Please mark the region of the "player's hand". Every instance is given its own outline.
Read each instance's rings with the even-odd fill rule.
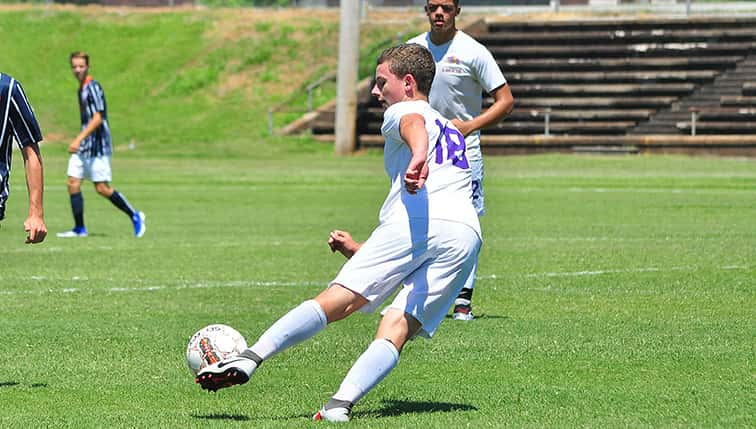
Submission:
[[[328,244],[332,252],[340,251],[348,260],[357,252],[361,246],[361,244],[355,241],[347,231],[333,230],[330,234],[328,240]]]
[[[81,142],[78,140],[76,140],[70,144],[68,148],[68,153],[77,153],[79,149]]]
[[[451,120],[451,122],[466,138],[473,130],[466,124],[468,123],[459,119],[455,118],[455,119]]]
[[[424,159],[414,160],[413,158],[410,163],[404,177],[405,187],[408,193],[414,195],[422,188],[428,176],[429,169],[427,164]]]
[[[29,216],[24,223],[24,228],[27,234],[27,237],[25,243],[28,244],[41,243],[45,238],[47,234],[47,229],[42,218],[38,216]]]

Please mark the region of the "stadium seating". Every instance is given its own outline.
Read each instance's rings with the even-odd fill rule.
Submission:
[[[501,22],[478,22],[467,29],[480,41],[489,47],[510,83],[515,99],[515,109],[507,119],[484,131],[483,148],[509,147],[538,141],[545,145],[544,135],[570,142],[569,148],[614,145],[627,146],[627,141],[646,142],[649,135],[690,136],[694,129],[696,135],[743,135],[756,144],[756,17],[699,17],[695,18],[635,19],[598,19],[587,21]],[[358,128],[360,146],[379,145],[382,110],[368,95],[369,85],[363,82],[360,98]],[[310,125],[312,132],[325,140],[333,139],[333,107],[323,110]],[[491,99],[485,98],[484,108],[490,105]]]

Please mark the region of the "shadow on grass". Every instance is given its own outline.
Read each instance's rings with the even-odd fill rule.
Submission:
[[[222,414],[217,414],[213,413],[215,414],[211,414],[203,415],[194,414],[191,416],[197,419],[210,420],[221,420],[242,421],[246,421],[250,420],[248,416],[244,415]]]
[[[477,411],[477,408],[471,405],[454,403],[419,401],[391,400],[384,400],[381,404],[381,408],[373,411],[359,412],[355,412],[355,415],[369,417],[382,417],[397,416],[405,414],[422,413],[455,412],[453,411]]]
[[[488,314],[479,314],[475,313],[475,318],[474,316],[473,323],[475,320],[490,319],[509,319],[509,316],[492,315]],[[451,319],[454,317],[450,314],[449,314],[444,317],[447,319]]]
[[[11,381],[0,381],[0,388],[7,387],[23,386],[19,382]],[[48,386],[47,383],[33,383],[28,385],[28,387],[33,388],[43,388]]]
[[[478,411],[475,406],[464,404],[440,402],[416,401],[394,400],[383,400],[379,409],[368,411],[358,411],[353,414],[356,416],[370,418],[376,418],[396,416],[407,414],[448,412],[463,411]],[[252,418],[245,415],[233,414],[212,413],[203,415],[197,414],[192,414],[192,418],[209,421],[216,420],[243,421],[258,420],[266,420],[283,421],[304,419],[308,420],[312,420],[312,414],[301,414],[286,416],[256,416]]]
[[[256,415],[252,417],[238,414],[230,414],[214,413],[205,415],[193,414],[192,417],[196,419],[212,421],[214,420],[221,421],[219,420],[238,421],[251,421],[255,420],[260,421],[287,421],[301,419],[311,419],[312,415],[310,414],[304,414],[285,416],[274,416]]]

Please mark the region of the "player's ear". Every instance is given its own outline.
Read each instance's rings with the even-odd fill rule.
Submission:
[[[407,90],[411,89],[413,85],[415,82],[414,76],[410,74],[406,74],[403,79],[404,89]]]

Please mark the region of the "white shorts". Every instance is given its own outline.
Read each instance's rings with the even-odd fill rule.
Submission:
[[[88,179],[94,182],[112,182],[112,175],[110,161],[110,156],[105,155],[89,158],[82,158],[76,153],[71,155],[68,165],[67,176],[82,179]]]
[[[414,219],[407,223],[396,223],[380,225],[352,258],[347,261],[330,285],[339,284],[365,297],[369,302],[359,311],[372,312],[385,301],[397,288],[402,287],[388,308],[398,309],[411,315],[422,324],[420,335],[431,338],[474,268],[482,242],[475,230],[467,225],[451,221]]]
[[[483,216],[485,214],[485,210],[483,186],[483,178],[484,174],[483,161],[481,158],[476,160],[470,160],[472,176],[472,186],[473,204],[479,216]]]

